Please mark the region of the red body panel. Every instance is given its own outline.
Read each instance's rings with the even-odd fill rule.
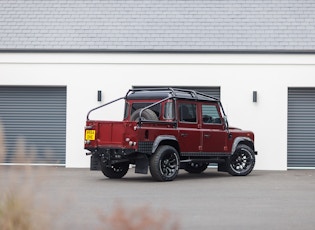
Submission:
[[[86,126],[90,130],[95,130],[96,132],[95,136],[95,140],[90,141],[90,143],[85,142],[85,148],[87,149],[103,147],[127,148],[130,148],[129,141],[125,138],[134,139],[135,141],[137,133],[133,130],[136,125],[136,122],[109,121],[87,121]]]
[[[254,134],[250,131],[243,131],[239,129],[231,128],[229,134],[222,126],[218,126],[215,128],[208,129],[204,128],[203,129],[197,128],[197,124],[192,125],[180,124],[176,128],[169,124],[150,124],[150,123],[142,125],[141,127],[137,126],[137,122],[123,121],[87,121],[86,126],[96,131],[96,136],[95,140],[85,144],[85,149],[100,148],[131,148],[137,151],[138,147],[138,142],[153,142],[158,136],[165,135],[170,135],[175,137],[178,141],[181,152],[210,152],[231,153],[233,143],[236,137],[247,137],[253,141],[254,141]],[[129,145],[130,141],[135,142],[135,145]]]

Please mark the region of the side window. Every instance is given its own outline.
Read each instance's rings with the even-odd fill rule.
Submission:
[[[179,111],[180,121],[187,122],[195,122],[197,121],[196,116],[196,105],[194,104],[183,103],[179,104]]]
[[[164,118],[167,119],[174,119],[174,107],[172,102],[168,102],[165,104],[164,111]]]
[[[216,106],[214,105],[202,105],[202,113],[203,123],[217,124],[221,124],[221,119],[218,111]]]

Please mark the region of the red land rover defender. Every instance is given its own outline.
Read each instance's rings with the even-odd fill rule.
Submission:
[[[125,96],[93,109],[88,113],[85,129],[85,141],[84,148],[89,151],[86,155],[91,155],[91,170],[101,169],[104,175],[109,178],[121,178],[127,173],[130,164],[135,165],[135,173],[147,174],[149,169],[153,178],[159,181],[171,181],[175,179],[180,168],[190,173],[200,173],[207,169],[209,163],[216,163],[219,171],[227,172],[232,175],[246,176],[254,169],[255,161],[254,132],[229,127],[221,102],[216,98],[191,90],[172,88],[149,88],[147,89],[130,89]],[[91,112],[113,103],[119,100],[125,100],[125,109],[123,121],[90,120],[89,116]]]

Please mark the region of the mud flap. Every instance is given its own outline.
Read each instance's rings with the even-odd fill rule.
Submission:
[[[99,157],[94,155],[91,156],[90,165],[90,170],[101,170],[100,161]]]
[[[143,154],[144,155],[141,155],[137,156],[136,160],[135,161],[135,173],[146,174],[148,173],[149,160],[148,160],[147,156]]]

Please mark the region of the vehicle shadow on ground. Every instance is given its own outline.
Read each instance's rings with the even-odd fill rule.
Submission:
[[[231,175],[225,172],[219,172],[213,169],[208,169],[204,172],[199,174],[192,174],[187,172],[183,170],[182,169],[174,180],[175,181],[205,180],[224,179],[231,178],[235,178],[235,176],[231,176]],[[150,173],[146,174],[136,174],[133,169],[131,169],[126,176],[120,179],[110,179],[105,177],[99,180],[103,181],[107,181],[128,182],[154,182],[154,183],[158,182],[151,177]],[[256,176],[260,176],[254,172],[247,176],[251,176],[249,177]],[[240,176],[243,177],[245,176]]]

